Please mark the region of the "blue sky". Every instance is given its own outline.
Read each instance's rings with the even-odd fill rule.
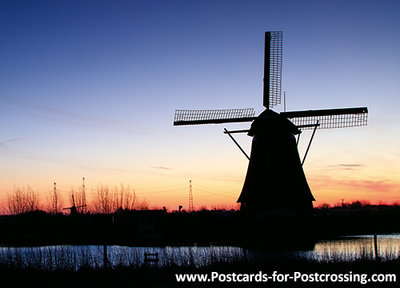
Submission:
[[[318,132],[305,168],[311,187],[316,186],[315,198],[330,199],[319,180],[330,167],[353,164],[360,168],[349,175],[349,171],[334,170],[339,180],[384,182],[395,186],[399,168],[398,136],[400,100],[399,95],[400,37],[398,32],[400,5],[399,1],[1,1],[0,6],[0,33],[2,40],[0,47],[0,198],[16,186],[30,186],[40,191],[50,191],[55,180],[65,193],[80,184],[81,177],[85,176],[89,187],[95,188],[99,183],[118,185],[123,182],[136,189],[138,195],[158,205],[165,203],[174,207],[187,198],[188,179],[193,179],[194,191],[199,203],[234,203],[240,192],[247,165],[246,160],[222,132],[224,126],[172,127],[174,109],[255,108],[258,113],[262,111],[262,92],[264,31],[282,30],[284,37],[283,90],[287,92],[287,110],[295,110],[365,106],[369,108],[369,126],[361,128],[323,131]],[[246,150],[250,149],[250,138],[244,135],[237,137]],[[227,128],[246,128],[248,124],[235,124]],[[393,199],[400,191],[392,189],[388,195]],[[168,198],[164,190],[179,191]],[[362,194],[364,198],[375,199],[376,195]]]

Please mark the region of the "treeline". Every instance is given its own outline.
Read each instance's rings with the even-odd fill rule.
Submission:
[[[396,204],[382,204],[375,205],[365,201],[354,201],[350,203],[343,203],[332,207],[325,205],[318,207],[314,209],[314,214],[316,221],[320,221],[320,226],[327,228],[331,231],[336,231],[336,234],[346,235],[361,234],[391,233],[400,231],[400,223],[394,219],[399,219],[400,215],[400,205]]]
[[[101,185],[97,186],[95,190],[85,194],[84,188],[70,189],[68,196],[61,195],[59,191],[52,191],[45,195],[34,190],[30,187],[22,188],[15,187],[13,191],[7,193],[7,200],[0,204],[0,214],[11,215],[17,215],[40,211],[53,214],[69,214],[73,210],[77,213],[110,214],[123,210],[146,210],[150,209],[149,203],[144,199],[139,199],[136,194],[134,189],[122,184],[119,186],[113,186]],[[358,200],[349,203],[341,202],[334,205],[326,204],[322,204],[314,208],[314,215],[338,214],[360,212],[369,213],[374,212],[382,213],[384,209],[393,212],[400,213],[400,203],[390,204],[381,204],[375,205],[365,200]],[[196,211],[208,211],[207,207],[201,207]],[[222,209],[212,209],[215,210],[231,210],[233,209]]]
[[[329,203],[324,203],[314,208],[317,209],[328,209],[347,208],[359,208],[378,207],[386,207],[390,206],[399,207],[400,203],[387,204],[383,203],[377,204],[371,204],[371,202],[366,200],[358,200],[347,203],[346,204],[343,199],[341,203],[337,203],[333,205],[327,204]]]
[[[71,190],[67,200],[57,191],[49,193],[45,199],[36,191],[30,187],[22,188],[16,188],[11,192],[8,193],[6,203],[2,203],[2,214],[13,215],[25,214],[27,213],[41,211],[54,214],[64,213],[68,214],[73,210],[79,213],[87,213],[110,214],[120,210],[147,210],[150,206],[148,202],[144,199],[139,199],[136,195],[135,190],[127,186],[122,185],[111,187],[104,185],[97,186],[95,191],[90,194],[90,199],[86,198],[86,194],[82,187],[76,190]]]
[[[323,204],[318,206],[314,208],[314,213],[318,215],[318,214],[335,213],[344,213],[365,212],[376,212],[391,211],[395,211],[400,212],[400,203],[387,204],[383,203],[377,204],[372,204],[368,201],[362,200],[356,200],[358,201],[353,201],[349,203],[342,202],[335,205]]]

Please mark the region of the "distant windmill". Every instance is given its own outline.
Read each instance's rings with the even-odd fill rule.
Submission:
[[[74,194],[70,195],[72,196],[72,205],[71,207],[63,208],[63,210],[70,210],[70,215],[74,216],[77,215],[78,215],[78,208],[83,208],[87,206],[88,205],[84,205],[76,206],[74,196]]]
[[[235,122],[252,122],[250,129],[232,131],[224,130],[247,157],[249,162],[246,178],[238,201],[241,205],[241,210],[251,213],[256,216],[271,215],[309,215],[312,211],[314,198],[311,192],[302,167],[305,158],[301,161],[299,156],[295,134],[299,137],[302,129],[314,129],[309,145],[306,152],[306,156],[316,129],[341,128],[367,125],[367,107],[336,109],[297,111],[276,113],[271,108],[281,103],[282,48],[282,31],[265,32],[264,86],[263,93],[263,105],[266,109],[256,118],[254,109],[196,110],[175,110],[174,125],[186,125],[215,124]],[[250,158],[230,134],[244,132],[253,137]]]

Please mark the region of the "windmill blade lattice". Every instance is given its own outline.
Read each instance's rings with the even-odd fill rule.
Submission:
[[[246,122],[253,121],[255,117],[255,112],[253,108],[247,108],[243,109],[234,109],[212,110],[176,110],[174,120],[174,126],[185,125],[215,124],[235,122]]]
[[[285,112],[279,113],[287,118],[297,126],[302,129],[313,129],[318,120],[319,125],[318,129],[342,128],[349,127],[366,126],[367,124],[368,111],[367,107],[360,107],[358,108],[328,109],[324,110],[315,110],[301,111]]]
[[[282,49],[283,43],[282,31],[274,31],[270,32],[265,32],[265,44],[264,67],[264,86],[263,105],[268,109],[273,107],[281,103],[281,94],[282,72]]]

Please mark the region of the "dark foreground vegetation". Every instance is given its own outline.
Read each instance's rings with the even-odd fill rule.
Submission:
[[[269,216],[257,221],[250,221],[240,211],[210,210],[168,213],[163,210],[120,210],[111,214],[99,214],[55,215],[39,211],[0,217],[0,243],[4,246],[32,246],[64,244],[84,244],[111,245],[118,244],[134,246],[192,245],[195,243],[209,245],[213,243],[246,246],[262,246],[274,250],[293,248],[298,250],[300,245],[312,245],[316,239],[328,239],[343,235],[390,233],[400,231],[400,206],[381,206],[355,204],[315,209],[315,215],[311,217],[285,217]],[[35,265],[27,262],[23,255],[20,262],[8,257],[4,252],[0,262],[0,287],[7,287],[247,287],[398,287],[400,266],[400,259],[395,257],[385,261],[374,258],[370,252],[369,256],[351,261],[328,257],[328,261],[324,261],[301,258],[276,257],[259,259],[238,257],[224,261],[217,260],[199,268],[190,261],[183,265],[179,265],[172,259],[166,265],[137,263],[131,264],[116,263],[105,268],[102,262],[97,265],[92,265],[90,256],[87,260],[88,265],[75,267],[71,259],[58,266]],[[257,274],[261,271],[270,275],[276,270],[281,274],[292,274],[296,271],[309,274],[320,273],[331,273],[388,274],[395,274],[397,282],[365,283],[367,284],[337,282],[333,283],[271,282],[236,283],[232,282],[180,283],[176,281],[175,273],[205,273],[210,275],[214,272],[230,274],[235,273]]]
[[[321,262],[303,259],[282,259],[266,260],[261,262],[255,261],[250,262],[245,260],[219,263],[217,262],[205,267],[197,268],[191,265],[181,266],[172,265],[160,267],[155,265],[129,266],[119,266],[112,268],[82,268],[77,271],[67,269],[51,271],[29,267],[24,269],[16,265],[0,265],[0,271],[1,287],[89,287],[208,287],[398,287],[400,264],[400,259],[383,262],[367,259],[362,259],[350,262],[344,262],[339,260],[328,262]],[[220,282],[216,280],[212,283],[208,282],[184,283],[177,282],[175,274],[182,273],[210,274],[214,272],[229,274],[256,274],[261,272],[270,275],[276,270],[279,274],[288,274],[293,275],[294,272],[300,272],[304,274],[326,273],[331,274],[366,274],[370,277],[375,274],[395,275],[396,281],[384,281],[379,283],[337,282],[312,282],[304,283],[299,280],[295,283],[291,281],[287,282],[256,282],[248,283]]]
[[[111,214],[80,214],[74,215],[52,214],[41,211],[36,211],[9,216],[0,216],[0,244],[10,246],[27,245],[31,246],[53,244],[115,244],[135,246],[143,245],[147,246],[156,245],[190,245],[194,243],[207,245],[211,243],[243,245],[254,240],[260,240],[268,242],[277,239],[278,244],[286,246],[290,244],[298,244],[303,238],[306,242],[311,239],[329,239],[343,235],[391,233],[400,231],[400,206],[374,205],[363,206],[356,204],[347,206],[316,208],[313,216],[306,217],[280,216],[267,216],[257,220],[246,218],[240,211],[232,210],[202,210],[189,213],[185,212],[176,212],[168,213],[163,210],[125,210],[121,209]],[[282,242],[282,239],[289,239],[290,243]]]

